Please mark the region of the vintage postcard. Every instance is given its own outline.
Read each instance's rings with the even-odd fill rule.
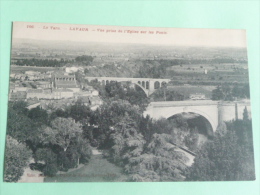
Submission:
[[[13,22],[7,130],[4,169],[4,182],[162,182],[185,181],[226,181],[255,180],[255,175],[247,52],[246,37],[246,30],[220,29],[194,29],[106,26],[18,22]]]

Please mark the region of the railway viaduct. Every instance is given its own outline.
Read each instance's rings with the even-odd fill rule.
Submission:
[[[140,87],[148,97],[150,95],[155,91],[164,85],[170,82],[170,79],[162,79],[144,78],[132,78],[114,77],[85,77],[85,79],[89,81],[96,80],[103,84],[104,85],[114,81],[117,82],[130,82]]]

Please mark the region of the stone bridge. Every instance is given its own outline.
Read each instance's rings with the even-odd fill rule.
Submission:
[[[111,81],[122,82],[130,82],[138,86],[144,91],[147,96],[151,95],[155,90],[170,82],[170,79],[163,79],[145,78],[132,78],[114,77],[85,77],[85,79],[89,81],[96,80],[100,82],[104,85],[105,85],[111,82]]]
[[[145,116],[148,115],[155,119],[164,118],[169,118],[175,115],[185,113],[192,113],[200,115],[208,121],[211,127],[211,131],[215,132],[219,124],[220,124],[224,121],[229,121],[235,119],[243,119],[243,113],[246,106],[250,119],[251,117],[251,108],[249,100],[229,102],[223,101],[199,100],[189,100],[187,101],[176,101],[154,102],[150,103],[147,109],[144,113]]]

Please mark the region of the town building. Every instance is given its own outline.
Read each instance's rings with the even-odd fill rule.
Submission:
[[[206,99],[205,94],[197,93],[193,94],[190,94],[189,98],[193,100],[205,100]]]
[[[17,91],[19,92],[14,92],[9,94],[9,100],[12,101],[25,101],[26,99],[26,95],[28,94],[24,91]]]
[[[74,96],[74,92],[72,90],[68,89],[53,89],[53,99],[59,99],[72,98]]]
[[[60,75],[54,74],[56,75],[53,75],[52,83],[52,87],[56,89],[69,89],[73,91],[74,92],[79,92],[80,90],[79,86],[78,85],[76,80],[75,75]]]
[[[35,82],[36,87],[41,89],[45,89],[53,87],[52,86],[51,82],[47,81],[37,81],[39,82]]]

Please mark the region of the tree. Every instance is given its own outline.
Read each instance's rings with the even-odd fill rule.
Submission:
[[[36,152],[34,156],[36,163],[38,163],[38,161],[43,161],[44,163],[43,169],[39,170],[43,172],[45,176],[53,176],[57,173],[58,169],[57,164],[57,155],[49,148],[39,148]]]
[[[16,140],[13,138],[9,136],[8,135],[6,141],[5,160],[5,167],[4,180],[7,182],[17,182],[23,174],[26,167],[29,163],[29,161],[32,155],[32,153],[24,144],[20,143]]]
[[[83,62],[87,65],[88,65],[92,62],[94,58],[91,56],[83,55],[81,56],[77,56],[75,59],[76,62]]]
[[[138,132],[137,125],[135,121],[127,114],[123,116],[113,128],[109,138],[112,144],[112,146],[110,150],[110,156],[114,162],[120,165],[123,165],[128,163],[131,158],[139,156],[142,153],[145,142],[141,133]]]
[[[45,126],[48,122],[48,114],[46,110],[42,109],[38,106],[39,107],[33,108],[32,109],[28,111],[28,117],[33,120],[36,121],[41,124],[45,124]]]
[[[222,100],[224,97],[224,95],[219,85],[217,88],[212,91],[212,100]]]
[[[46,133],[47,136],[46,139],[49,139],[52,144],[55,144],[61,147],[63,149],[64,153],[70,145],[73,139],[83,132],[82,131],[81,124],[76,122],[71,118],[62,118],[58,117],[51,122],[51,128],[53,129],[49,129],[47,128],[45,133]]]
[[[88,163],[90,159],[92,154],[92,150],[90,146],[90,144],[88,140],[81,138],[83,137],[79,137],[75,140],[75,144],[72,146],[74,146],[76,150],[79,155],[79,158],[77,160],[77,165],[79,165],[79,163],[87,164]]]
[[[98,125],[98,129],[94,132],[94,136],[98,139],[101,146],[102,147],[106,148],[110,148],[111,144],[108,139],[110,135],[111,131],[111,128],[115,128],[114,127],[122,118],[123,117],[127,115],[132,119],[135,121],[139,121],[141,117],[141,112],[139,107],[131,105],[128,101],[120,100],[116,101],[108,102],[105,103],[97,110],[96,119]]]
[[[167,134],[157,134],[155,133],[151,142],[148,144],[146,152],[138,156],[131,158],[125,168],[126,171],[131,174],[131,180],[134,181],[179,181],[184,179],[182,175],[186,167],[185,163],[188,159],[182,152],[177,150],[177,147],[173,143],[171,135]]]
[[[10,108],[14,109],[17,113],[26,115],[28,114],[28,110],[27,106],[28,106],[27,102],[23,101],[17,101],[13,102],[9,102],[9,108],[12,107]]]
[[[74,105],[72,105],[68,111],[69,111],[69,114],[68,114],[71,118],[75,119],[76,122],[80,121],[84,119],[86,119],[90,120],[93,111],[91,110],[89,106],[85,106],[84,104],[79,101]]]
[[[254,160],[252,140],[251,133],[251,127],[248,122],[244,122],[239,120],[231,123],[227,125],[227,129],[226,134],[222,133],[226,131],[219,133],[217,131],[213,141],[207,142],[201,149],[197,154],[193,164],[186,173],[186,180],[199,181],[227,181],[250,180],[255,180],[254,165]]]
[[[25,142],[29,140],[34,140],[35,137],[36,139],[38,132],[38,128],[34,126],[34,121],[33,121],[23,114],[18,112],[12,108],[9,108],[8,113],[7,130],[7,134],[11,136],[20,142]]]
[[[243,120],[248,120],[249,118],[249,116],[248,111],[246,105],[243,112]]]
[[[173,90],[168,90],[164,87],[161,87],[161,88],[154,92],[151,96],[151,99],[152,97],[154,101],[181,101],[185,99],[184,95],[180,93]]]

